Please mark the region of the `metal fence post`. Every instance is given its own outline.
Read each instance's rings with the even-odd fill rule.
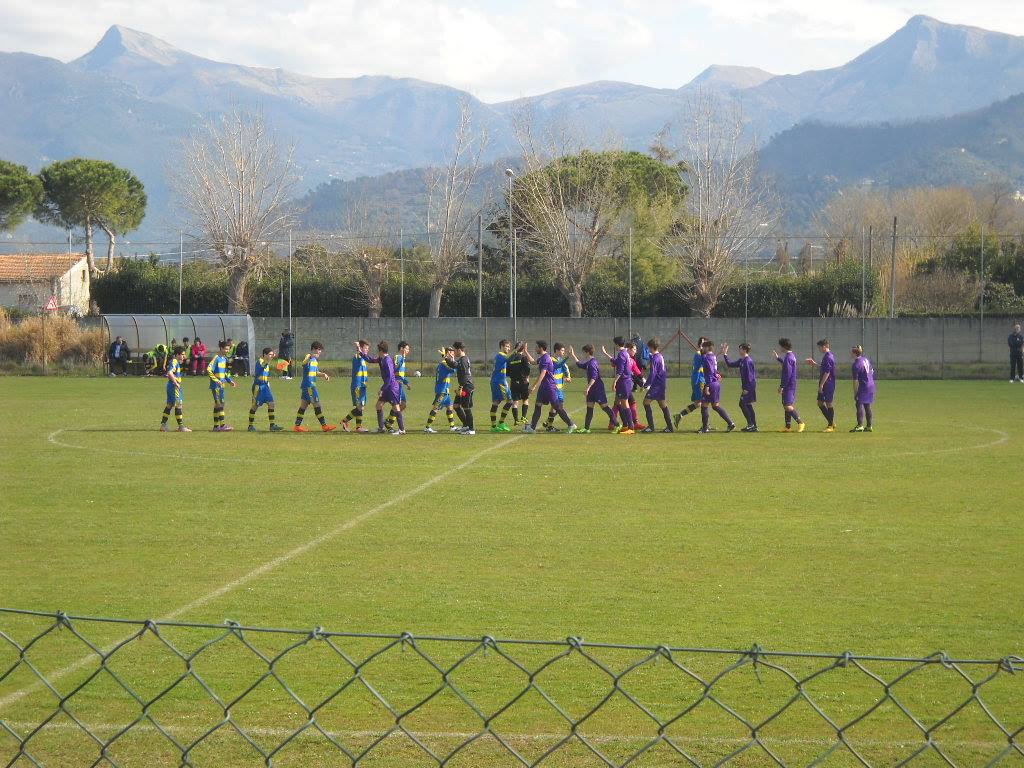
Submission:
[[[181,232],[179,232],[179,281],[178,314],[182,315],[183,299],[183,236]]]
[[[893,217],[893,224],[891,250],[891,262],[890,311],[889,315],[891,319],[895,318],[896,282],[896,255],[897,233],[897,217]]]
[[[984,327],[984,316],[985,294],[986,279],[985,272],[985,223],[983,219],[980,224],[980,267],[979,282],[980,286],[979,301],[980,324],[979,325],[979,363],[983,363]]]
[[[477,261],[477,318],[483,318],[482,305],[482,243],[483,233],[482,214],[478,214]]]

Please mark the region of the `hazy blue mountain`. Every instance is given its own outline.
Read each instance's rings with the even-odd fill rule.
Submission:
[[[314,78],[281,70],[217,62],[183,51],[153,36],[114,25],[91,51],[68,64],[29,54],[0,54],[0,156],[37,168],[49,160],[81,154],[105,158],[135,170],[146,184],[152,201],[143,234],[155,234],[157,226],[170,221],[164,171],[185,135],[203,120],[236,104],[260,108],[283,138],[294,141],[307,190],[333,180],[349,180],[432,166],[445,157],[462,103],[468,104],[478,123],[490,127],[492,161],[513,153],[510,117],[525,109],[539,122],[551,121],[581,128],[594,145],[608,143],[644,149],[666,124],[678,123],[696,90],[705,88],[742,103],[753,132],[764,139],[807,120],[852,123],[913,120],[970,111],[1024,91],[1024,38],[941,22],[919,15],[889,38],[843,66],[781,77],[750,67],[713,66],[677,89],[602,81],[508,102],[488,105],[457,89],[405,77]]]
[[[892,188],[958,184],[972,187],[1001,179],[1024,189],[1024,93],[981,109],[951,117],[892,124],[836,125],[814,122],[804,123],[780,133],[759,152],[761,171],[772,178],[788,205],[791,221],[803,222],[839,190],[858,184]]]

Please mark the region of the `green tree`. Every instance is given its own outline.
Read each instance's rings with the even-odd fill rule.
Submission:
[[[0,231],[14,230],[34,211],[42,196],[42,185],[38,177],[30,173],[26,167],[0,159]]]
[[[86,256],[90,273],[94,275],[101,273],[95,262],[93,235],[95,226],[103,229],[108,237],[107,270],[112,266],[115,237],[137,228],[145,214],[146,196],[142,184],[132,173],[109,162],[82,158],[73,158],[69,160],[54,162],[39,172],[44,195],[34,215],[41,221],[70,229],[83,229],[86,237]]]

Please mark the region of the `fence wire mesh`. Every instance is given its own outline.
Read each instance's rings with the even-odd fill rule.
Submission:
[[[323,765],[602,766],[783,766],[1024,765],[1024,658],[954,659],[940,652],[924,658],[768,651],[756,646],[743,650],[592,643],[573,637],[557,641],[371,634],[175,622],[135,621],[0,609],[0,761],[9,766],[319,766]]]

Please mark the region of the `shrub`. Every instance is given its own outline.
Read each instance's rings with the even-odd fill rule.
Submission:
[[[46,363],[80,364],[91,365],[101,363],[105,352],[105,336],[101,329],[82,329],[73,318],[60,316],[47,317],[33,316],[14,324],[0,318],[0,361],[26,365],[40,365]]]

